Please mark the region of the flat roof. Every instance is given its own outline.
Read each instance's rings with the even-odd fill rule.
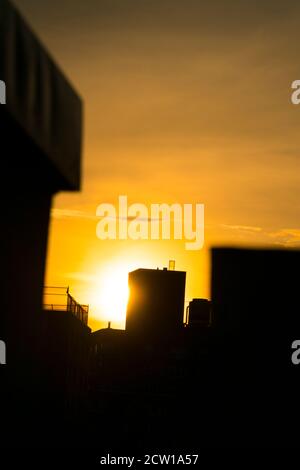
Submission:
[[[6,104],[2,105],[0,111],[0,120],[10,132],[10,140],[17,139],[24,135],[24,141],[20,142],[21,152],[16,149],[10,152],[9,156],[17,172],[19,162],[24,168],[24,159],[27,166],[35,167],[30,157],[35,153],[39,155],[41,160],[45,160],[57,174],[58,189],[75,190],[79,189],[80,183],[80,169],[82,138],[82,100],[23,18],[9,0],[1,0],[0,5],[0,79],[4,81],[6,86]],[[7,152],[12,148],[7,145]]]

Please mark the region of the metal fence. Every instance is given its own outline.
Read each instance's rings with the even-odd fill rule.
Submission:
[[[88,321],[89,306],[80,304],[74,299],[69,292],[69,287],[64,287],[44,286],[44,297],[43,306],[45,310],[62,311],[70,312],[76,316],[82,322],[87,325]]]

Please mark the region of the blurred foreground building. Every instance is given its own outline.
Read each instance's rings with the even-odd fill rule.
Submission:
[[[82,125],[82,100],[23,18],[9,0],[0,0],[0,79],[6,83],[6,104],[0,105],[1,149],[1,186],[2,216],[5,226],[0,235],[0,246],[3,277],[0,289],[1,306],[0,323],[0,337],[7,345],[7,367],[0,370],[3,385],[0,390],[1,402],[6,404],[2,419],[7,441],[16,443],[31,439],[26,423],[40,417],[39,404],[39,342],[42,330],[42,299],[51,204],[54,194],[62,190],[78,190],[80,185]]]

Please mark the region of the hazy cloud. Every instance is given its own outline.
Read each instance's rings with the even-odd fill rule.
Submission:
[[[290,247],[297,246],[300,244],[300,229],[281,229],[281,230],[271,233],[268,235],[279,243]]]
[[[92,220],[96,220],[99,218],[94,215],[87,212],[77,210],[69,209],[59,209],[53,208],[51,211],[51,217],[55,219],[81,219]]]
[[[262,232],[262,228],[260,227],[249,226],[237,225],[233,225],[221,224],[220,227],[231,230],[233,230],[245,232],[252,232],[256,233],[258,232]]]

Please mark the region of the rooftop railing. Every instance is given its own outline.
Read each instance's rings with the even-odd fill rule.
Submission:
[[[62,311],[69,312],[76,316],[80,321],[86,325],[88,324],[88,320],[89,306],[85,305],[79,304],[69,292],[69,287],[44,286],[44,297],[43,306],[45,310]]]

